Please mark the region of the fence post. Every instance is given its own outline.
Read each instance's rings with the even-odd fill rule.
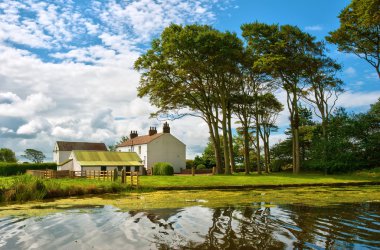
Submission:
[[[118,177],[118,172],[116,168],[114,170],[113,177],[113,181],[116,181]]]
[[[192,172],[192,176],[196,175],[195,174],[195,169],[196,168],[192,167],[191,172]]]
[[[124,183],[125,183],[125,176],[126,178],[125,174],[125,170],[123,169],[121,173],[122,173],[121,176],[121,182]]]
[[[215,167],[212,167],[212,175],[216,175],[215,174],[216,170],[215,172]]]

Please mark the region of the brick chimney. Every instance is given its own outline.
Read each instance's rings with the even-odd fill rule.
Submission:
[[[155,134],[157,134],[157,130],[156,127],[150,127],[149,132],[149,136],[151,136]]]
[[[137,131],[131,131],[130,135],[130,139],[134,139],[134,138],[138,137],[138,135]]]
[[[163,133],[170,133],[170,127],[168,123],[166,121],[163,126]]]

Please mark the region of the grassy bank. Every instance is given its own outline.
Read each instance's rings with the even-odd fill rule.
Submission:
[[[256,186],[274,185],[303,184],[331,184],[338,183],[371,182],[380,182],[380,169],[376,169],[371,171],[365,171],[342,175],[305,174],[294,175],[290,173],[275,173],[259,175],[254,173],[247,176],[243,174],[239,174],[230,176],[219,175],[213,176],[202,175],[194,176],[140,176],[140,182],[143,187],[157,188],[164,187],[206,187],[213,186],[211,187],[236,186]]]
[[[158,190],[166,188],[171,189],[199,189],[231,187],[240,188],[245,187],[249,187],[253,189],[268,186],[272,188],[280,187],[284,185],[323,185],[349,183],[356,184],[362,182],[380,182],[380,172],[378,168],[374,170],[358,172],[353,174],[339,175],[305,174],[294,175],[289,173],[263,174],[263,175],[252,174],[247,176],[241,174],[229,176],[220,175],[214,176],[144,176],[140,176],[140,191]],[[0,201],[21,201],[38,200],[50,198],[63,197],[92,194],[129,192],[133,190],[127,185],[124,185],[118,182],[103,181],[84,179],[39,179],[35,177],[27,175],[7,177],[0,177]]]
[[[74,196],[90,194],[116,193],[120,192],[131,191],[130,186],[122,184],[118,182],[102,181],[82,179],[42,179],[28,175],[19,175],[21,176],[7,177],[0,177],[0,202],[39,200],[51,198]]]

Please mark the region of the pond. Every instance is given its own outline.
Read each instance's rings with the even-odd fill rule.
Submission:
[[[343,203],[339,202],[312,204],[297,202],[276,204],[256,198],[255,192],[247,191],[243,192],[199,192],[197,196],[192,192],[175,192],[160,194],[163,200],[173,199],[178,201],[179,197],[185,197],[182,203],[171,204],[166,207],[158,206],[143,207],[123,204],[123,199],[134,200],[148,204],[156,193],[116,196],[111,199],[104,197],[93,197],[74,199],[64,199],[56,201],[4,206],[0,210],[0,249],[295,249],[380,249],[380,202],[374,198],[367,197],[365,201]],[[361,189],[345,191],[330,189],[323,192],[330,192],[332,196],[342,192],[353,193]],[[203,198],[213,194],[218,197],[218,203]],[[308,192],[317,193],[315,188],[298,193]],[[261,196],[268,196],[261,191]],[[198,196],[202,199],[193,199]],[[224,201],[219,198],[225,197]],[[250,197],[252,202],[247,201]]]

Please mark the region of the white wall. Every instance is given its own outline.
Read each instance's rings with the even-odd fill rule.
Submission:
[[[168,162],[172,164],[175,173],[179,173],[181,169],[186,169],[186,145],[184,144],[172,135],[167,132],[158,138],[152,141],[148,145],[148,158],[147,164],[148,168],[153,167],[156,162]]]
[[[147,144],[143,144],[139,145],[135,145],[132,147],[133,146],[119,147],[116,150],[116,151],[121,152],[136,152],[143,162],[145,168],[147,169],[147,157],[148,159],[147,150]],[[141,147],[141,151],[140,152],[139,147]]]
[[[70,161],[65,164],[61,166],[57,166],[57,170],[73,170],[73,161]]]
[[[136,152],[140,157],[143,160],[144,166],[147,169],[153,167],[156,162],[168,162],[172,164],[174,169],[174,173],[180,173],[180,169],[186,169],[186,145],[180,141],[172,135],[168,133],[164,133],[164,134],[147,144],[138,145],[122,147],[118,147],[116,150],[120,152]],[[141,153],[139,153],[139,146],[141,146]]]

